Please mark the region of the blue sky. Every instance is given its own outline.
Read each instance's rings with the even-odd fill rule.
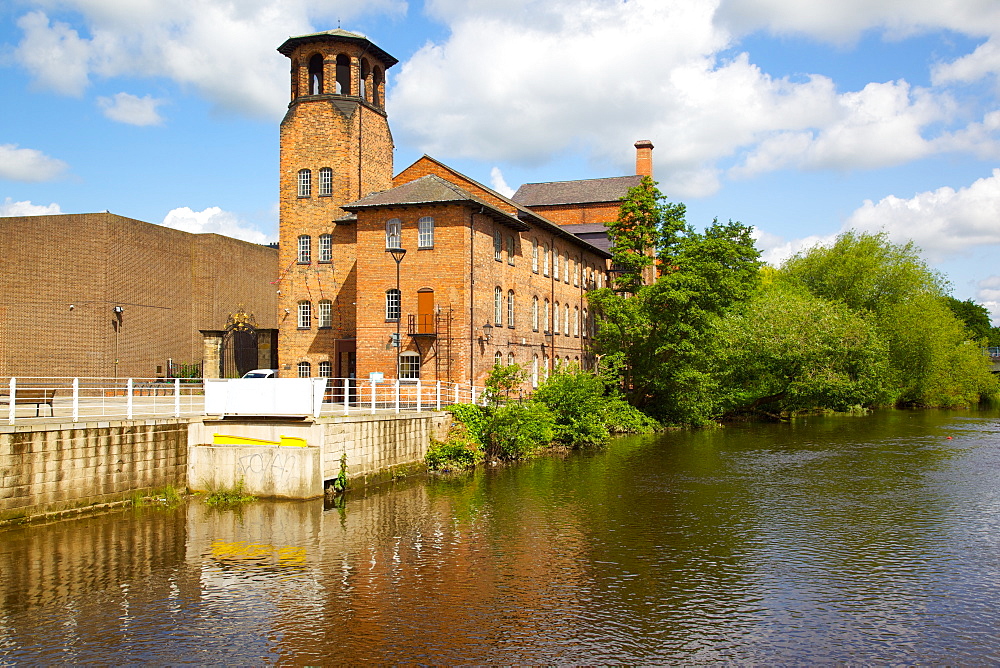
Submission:
[[[669,198],[687,203],[690,221],[700,226],[717,217],[754,225],[766,258],[775,263],[803,247],[828,241],[843,229],[884,230],[896,241],[915,240],[933,266],[950,276],[956,296],[987,304],[1000,324],[1000,6],[996,0],[533,0],[381,0],[359,3],[248,0],[4,0],[0,8],[0,215],[109,211],[190,231],[215,231],[259,242],[277,239],[277,129],[287,98],[287,61],[275,49],[287,37],[341,26],[367,35],[401,62],[388,73],[388,110],[396,144],[397,171],[425,152],[500,190],[529,182],[631,174],[635,139],[653,140],[656,179]]]

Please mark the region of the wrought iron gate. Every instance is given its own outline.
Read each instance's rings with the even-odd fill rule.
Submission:
[[[223,337],[220,354],[220,378],[239,378],[246,372],[258,368],[258,333],[255,320],[252,314],[246,314],[241,307],[237,313],[230,315]]]

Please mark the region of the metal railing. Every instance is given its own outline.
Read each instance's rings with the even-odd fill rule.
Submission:
[[[204,385],[202,379],[160,378],[146,379],[126,378],[0,377],[0,420],[5,418],[8,425],[57,420],[75,422],[102,419],[134,419],[205,416]],[[382,380],[329,378],[319,415],[326,416],[433,411],[455,403],[474,403],[482,401],[483,387],[440,381],[398,380]]]

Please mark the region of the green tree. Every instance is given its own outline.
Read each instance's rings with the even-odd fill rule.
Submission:
[[[944,296],[945,302],[955,316],[964,323],[972,339],[976,341],[988,340],[992,333],[992,326],[989,312],[987,308],[968,299],[961,301],[951,296]]]
[[[955,317],[943,298],[948,287],[947,282],[927,266],[912,243],[892,244],[884,234],[846,232],[832,246],[815,248],[795,256],[784,264],[777,277],[802,285],[817,297],[840,302],[872,324],[887,346],[891,381],[895,403],[930,406],[952,406],[967,405],[996,394],[998,381],[990,375],[989,361],[975,345],[970,345],[964,324]]]
[[[788,411],[817,408],[826,408],[843,411],[855,406],[870,406],[885,403],[888,377],[887,348],[872,325],[840,303],[822,299],[788,284],[774,283],[764,288],[742,308],[735,309],[720,321],[713,340],[721,396],[727,413],[763,413],[773,415]]]
[[[622,389],[631,403],[659,416],[669,423],[703,424],[711,421],[718,412],[715,381],[710,372],[709,345],[713,325],[731,306],[747,299],[759,283],[759,255],[747,226],[732,222],[721,224],[715,221],[702,233],[695,232],[682,221],[673,223],[660,237],[661,276],[651,285],[636,288],[632,295],[623,295],[606,288],[588,293],[588,299],[602,319],[595,344],[605,357],[601,364],[620,370]]]

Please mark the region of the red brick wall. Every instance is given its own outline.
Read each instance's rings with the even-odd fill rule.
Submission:
[[[551,221],[561,225],[606,223],[617,219],[620,203],[615,202],[607,203],[575,204],[536,206],[529,207],[535,212]]]

